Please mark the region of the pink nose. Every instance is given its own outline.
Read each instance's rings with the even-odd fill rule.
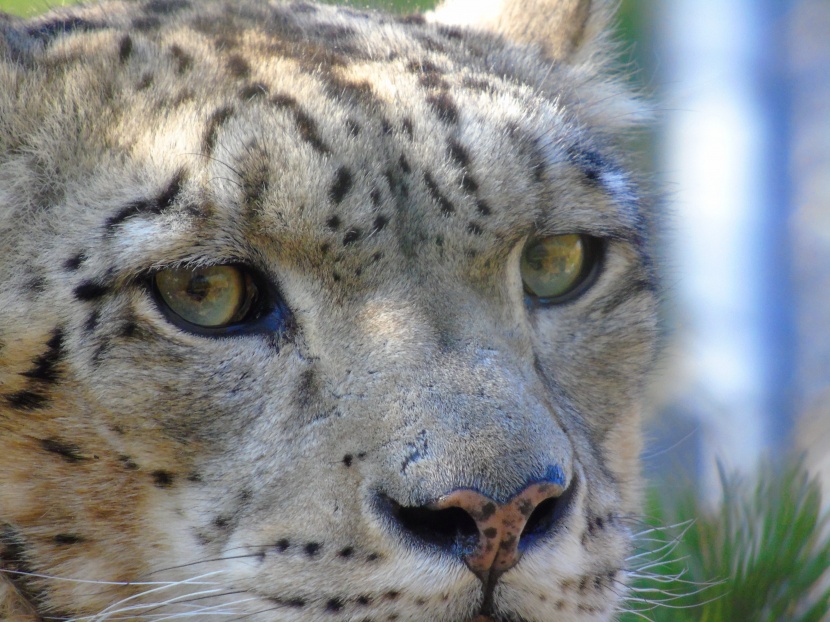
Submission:
[[[442,497],[427,507],[435,511],[458,508],[467,513],[474,521],[478,530],[478,543],[474,550],[464,555],[465,564],[485,583],[494,579],[517,564],[522,554],[519,546],[529,521],[535,510],[551,499],[544,511],[545,517],[536,517],[540,520],[553,518],[555,501],[561,497],[565,489],[559,483],[543,482],[530,485],[504,504],[500,504],[483,494],[469,489],[457,490]]]

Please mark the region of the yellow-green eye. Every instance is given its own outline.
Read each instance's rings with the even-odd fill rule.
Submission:
[[[220,328],[240,322],[246,319],[258,296],[258,290],[251,276],[241,268],[229,264],[190,269],[185,268],[164,270],[155,274],[155,285],[162,301],[172,312],[190,324],[205,328]]]
[[[521,261],[521,273],[525,290],[530,295],[544,299],[557,299],[575,290],[591,273],[596,259],[595,240],[579,234],[567,234],[529,240],[523,250]]]

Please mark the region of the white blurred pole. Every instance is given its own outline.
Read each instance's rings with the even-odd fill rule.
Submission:
[[[762,274],[765,263],[766,155],[770,141],[755,72],[762,42],[760,3],[756,0],[672,0],[662,5],[662,79],[666,87],[666,130],[660,165],[665,176],[673,235],[667,250],[674,269],[668,277],[678,301],[680,350],[687,384],[687,399],[702,432],[701,479],[703,494],[717,495],[716,459],[741,471],[752,468],[763,448],[770,445],[770,420],[766,410],[765,327]]]

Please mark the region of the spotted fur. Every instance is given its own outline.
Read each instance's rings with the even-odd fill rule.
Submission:
[[[652,214],[630,172],[624,138],[639,116],[639,106],[609,69],[608,8],[598,0],[450,0],[432,14],[401,17],[306,2],[147,0],[57,10],[30,20],[0,17],[0,619],[12,622],[62,620],[242,619],[256,621],[576,622],[614,619],[625,595],[631,519],[639,511],[639,423],[644,382],[655,355],[655,279],[651,256]],[[497,504],[550,475],[563,490],[554,525],[523,543],[519,563],[488,583],[467,569],[462,552],[418,538],[419,522],[403,518],[462,488]],[[170,322],[153,294],[149,276],[160,269],[224,263],[246,264],[266,280],[286,311],[272,328],[229,336],[195,334]],[[587,291],[561,305],[538,304],[523,293],[518,260],[527,237],[581,232],[603,240],[605,250],[597,279]]]

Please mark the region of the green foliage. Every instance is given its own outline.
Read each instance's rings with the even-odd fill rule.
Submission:
[[[820,622],[830,611],[830,544],[828,516],[821,511],[821,494],[818,482],[810,478],[801,461],[790,461],[777,467],[767,461],[753,480],[721,473],[723,496],[721,505],[712,512],[701,506],[690,486],[680,500],[651,499],[654,527],[643,533],[643,548],[654,552],[633,558],[635,573],[630,611],[621,617],[622,622],[649,620],[654,622]],[[658,526],[669,524],[677,525],[673,530]]]

